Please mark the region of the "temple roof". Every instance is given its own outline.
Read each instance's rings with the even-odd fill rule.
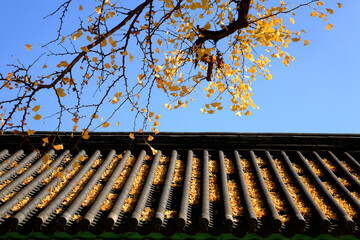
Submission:
[[[154,140],[148,139],[149,132],[136,134],[133,141],[127,133],[93,133],[88,140],[64,131],[53,138],[49,132],[40,132],[26,139],[21,136],[7,133],[0,137],[0,235],[11,237],[45,235],[62,238],[69,236],[123,236],[151,236],[200,238],[205,236],[260,237],[292,237],[315,238],[319,236],[359,238],[360,215],[360,135],[354,134],[211,133],[161,133],[154,136]]]

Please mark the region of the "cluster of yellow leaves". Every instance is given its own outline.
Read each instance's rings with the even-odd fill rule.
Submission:
[[[202,84],[205,78],[209,80],[208,70],[211,74],[211,81],[203,88],[206,96],[212,100],[201,109],[202,112],[212,114],[217,110],[223,109],[221,96],[225,91],[231,94],[231,110],[238,116],[251,114],[247,107],[257,108],[253,102],[250,85],[259,75],[270,81],[272,77],[269,70],[271,60],[262,54],[258,54],[256,49],[265,50],[271,57],[281,59],[284,65],[288,66],[290,62],[296,60],[284,50],[292,42],[300,42],[302,34],[307,33],[303,30],[299,31],[291,31],[287,25],[285,12],[287,11],[294,15],[289,9],[297,6],[292,4],[285,4],[282,0],[278,7],[269,7],[262,2],[252,1],[252,10],[248,16],[251,27],[246,28],[228,37],[230,52],[222,57],[217,54],[215,47],[199,46],[193,53],[196,59],[188,57],[188,52],[181,50],[180,46],[184,39],[194,43],[199,34],[194,30],[199,22],[203,23],[202,28],[208,30],[213,30],[215,26],[223,28],[236,18],[234,8],[230,1],[216,0],[214,5],[209,0],[187,1],[182,7],[187,10],[177,10],[172,16],[168,24],[172,26],[177,35],[170,35],[167,39],[167,44],[175,47],[165,53],[165,64],[149,66],[155,71],[157,86],[175,99],[170,103],[166,103],[165,107],[171,110],[180,107],[187,107],[188,101],[183,99],[195,90],[195,86]],[[185,85],[183,74],[180,69],[186,63],[195,64],[201,69],[192,76],[193,84],[189,84],[189,80]],[[165,37],[157,39],[158,48],[154,52],[159,53],[159,49],[163,48]],[[165,8],[174,9],[174,0],[164,0]],[[317,13],[324,4],[318,0],[311,16]],[[138,76],[138,82],[142,87],[145,76],[142,74]],[[224,57],[229,59],[220,64],[212,64],[209,70],[210,57],[213,63],[219,63]],[[333,14],[333,10],[325,7],[326,13]],[[288,17],[290,23],[295,25],[295,19]],[[320,13],[319,17],[325,20],[325,14]],[[305,46],[309,44],[309,39],[302,42]],[[332,25],[328,23],[326,29],[331,29]],[[206,17],[212,21],[205,21]]]
[[[184,44],[191,47],[201,35],[198,29],[214,30],[225,29],[228,24],[237,19],[236,1],[216,0],[184,0],[181,7],[172,13],[167,23],[157,22],[160,18],[154,17],[158,12],[151,10],[143,14],[144,19],[133,26],[136,31],[129,33],[135,35],[149,31],[162,30],[167,34],[157,35],[152,40],[144,38],[144,45],[152,44],[152,61],[133,56],[129,47],[122,47],[117,35],[110,36],[103,40],[100,45],[101,51],[108,50],[108,58],[104,59],[89,49],[100,36],[92,24],[93,18],[103,22],[115,16],[115,4],[111,5],[110,1],[106,0],[93,9],[97,14],[88,16],[89,28],[75,31],[68,37],[62,36],[61,43],[67,39],[72,42],[85,36],[90,44],[81,48],[86,54],[84,58],[97,71],[100,65],[106,72],[116,75],[126,61],[145,62],[150,70],[138,75],[137,84],[144,89],[148,82],[155,78],[155,85],[171,98],[164,106],[169,109],[185,108],[192,101],[191,94],[199,89],[206,95],[206,105],[200,110],[204,113],[212,114],[226,107],[230,108],[237,116],[247,116],[251,114],[250,108],[257,109],[252,99],[251,84],[257,77],[261,76],[268,80],[273,79],[269,69],[271,65],[271,59],[280,59],[287,67],[294,58],[285,50],[290,43],[302,42],[305,46],[309,44],[309,40],[303,38],[304,30],[293,31],[289,29],[295,27],[294,12],[289,10],[298,5],[282,1],[275,3],[270,3],[275,7],[269,7],[265,0],[251,1],[251,10],[248,15],[249,27],[237,31],[221,40],[222,44],[217,45],[210,41],[196,47],[184,48]],[[318,17],[327,23],[326,29],[329,30],[334,26],[326,21],[326,17],[335,11],[325,6],[321,0],[308,4],[310,17]],[[132,107],[138,111],[152,124],[151,129],[157,135],[160,116],[139,106],[139,94],[134,94],[137,98]],[[59,98],[67,95],[62,87],[67,84],[74,85],[74,80],[64,76],[61,82],[61,86],[57,86],[56,93]],[[164,7],[164,12],[171,13],[174,9],[176,4],[174,0],[161,0]],[[119,105],[121,99],[122,92],[117,92],[108,99],[109,103]],[[88,83],[96,74],[88,71],[83,74],[84,83]],[[7,79],[4,83],[5,87],[10,88],[13,74],[9,73]],[[58,68],[68,68],[70,64],[66,61],[61,61],[57,64]],[[89,134],[87,129],[82,129],[82,138],[89,139]],[[229,103],[225,105],[222,94],[230,94]],[[191,74],[185,73],[185,66],[195,67]],[[77,131],[79,119],[75,117],[73,130]],[[100,125],[105,128],[110,127],[110,122],[107,120]],[[40,104],[31,109],[36,113],[40,108]],[[39,120],[43,117],[37,113],[33,118]],[[119,68],[116,62],[120,57],[122,62]],[[98,84],[106,78],[101,74]],[[32,46],[27,44],[26,49],[30,51]],[[79,11],[84,10],[83,6],[79,4]],[[34,134],[33,130],[28,130],[29,135]],[[229,46],[222,48],[227,41]],[[149,136],[147,140],[151,141],[153,137]],[[67,94],[72,93],[69,87]],[[96,114],[91,118],[99,118]],[[134,139],[134,135],[129,135],[130,138]],[[340,2],[337,7],[342,7]]]

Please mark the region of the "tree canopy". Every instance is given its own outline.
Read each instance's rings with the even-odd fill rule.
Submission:
[[[306,45],[310,42],[306,37],[306,29],[297,29],[293,16],[299,12],[326,21],[325,28],[330,31],[332,24],[327,21],[327,16],[334,13],[334,8],[341,8],[341,3],[327,3],[319,0],[295,1],[237,0],[169,0],[113,1],[109,0],[79,1],[65,0],[44,18],[58,18],[58,25],[49,30],[56,32],[56,37],[51,41],[39,44],[27,44],[25,49],[40,48],[43,53],[35,56],[32,64],[23,64],[20,57],[0,69],[0,86],[2,97],[0,101],[1,131],[12,131],[29,135],[35,134],[30,122],[37,121],[51,121],[55,119],[58,123],[55,131],[60,131],[64,122],[72,121],[74,131],[82,132],[83,139],[89,138],[89,132],[101,127],[105,128],[112,124],[120,125],[117,116],[131,111],[134,117],[134,132],[149,129],[156,135],[160,117],[153,109],[158,105],[162,105],[171,110],[191,104],[194,95],[202,94],[205,102],[202,112],[210,115],[216,111],[228,108],[238,116],[251,115],[251,109],[257,108],[253,101],[250,84],[259,76],[269,80],[273,77],[269,70],[272,59],[279,59],[286,66],[295,59],[286,50],[289,44],[296,43]],[[38,97],[45,94],[54,111],[50,113],[41,112],[41,106],[45,103],[37,101]],[[149,136],[148,142],[154,137]]]

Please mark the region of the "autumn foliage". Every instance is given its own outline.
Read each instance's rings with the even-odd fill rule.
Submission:
[[[50,42],[39,44],[26,44],[26,49],[33,52],[35,48],[40,48],[43,54],[33,56],[35,61],[29,65],[23,64],[20,58],[0,69],[0,80],[1,98],[0,103],[1,131],[27,132],[30,136],[35,133],[31,124],[35,121],[59,121],[55,131],[60,131],[63,124],[72,122],[73,131],[81,131],[84,139],[90,138],[89,132],[101,127],[105,128],[112,124],[119,125],[119,115],[132,111],[134,118],[134,131],[141,129],[151,129],[156,135],[160,117],[154,110],[160,104],[171,110],[186,106],[193,101],[193,95],[204,94],[204,107],[200,110],[204,113],[212,114],[216,111],[227,107],[238,116],[251,114],[251,109],[257,108],[253,101],[250,84],[259,76],[268,80],[272,78],[269,68],[272,60],[279,59],[286,66],[295,59],[286,50],[289,44],[299,42],[306,46],[310,42],[305,36],[306,30],[297,28],[293,17],[299,9],[313,17],[325,20],[324,28],[331,29],[333,25],[326,20],[327,16],[334,13],[332,9],[342,4],[327,3],[317,0],[297,1],[293,2],[257,0],[145,0],[139,4],[138,1],[78,1],[66,0],[47,16],[59,19],[59,25],[53,27],[58,36]],[[53,112],[42,112],[41,106],[46,103],[37,101],[38,96],[48,95]],[[66,19],[76,16],[78,20],[77,24],[65,27]]]

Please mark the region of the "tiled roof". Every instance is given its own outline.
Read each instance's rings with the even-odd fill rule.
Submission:
[[[321,235],[360,237],[360,135],[298,134],[247,134],[225,133],[165,133],[157,135],[150,145],[158,151],[154,156],[145,141],[147,134],[136,135],[135,141],[130,143],[129,133],[98,133],[91,135],[90,140],[84,141],[62,132],[56,140],[62,142],[64,150],[48,150],[41,139],[49,134],[44,132],[31,137],[31,143],[23,142],[21,136],[6,135],[0,136],[0,235],[40,233],[47,235],[91,233],[97,235],[108,233],[121,235],[136,232],[144,236],[154,233],[160,233],[166,237],[181,233],[185,233],[196,237],[198,233],[211,235],[230,234],[236,237],[257,236],[265,237],[276,233],[285,237],[300,236],[315,237]]]

